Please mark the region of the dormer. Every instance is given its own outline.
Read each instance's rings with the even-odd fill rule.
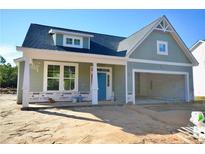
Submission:
[[[51,34],[53,38],[54,44],[55,45],[67,47],[77,48],[81,48],[90,49],[90,38],[94,36],[89,34],[78,32],[67,31],[55,29],[50,29],[49,34]]]

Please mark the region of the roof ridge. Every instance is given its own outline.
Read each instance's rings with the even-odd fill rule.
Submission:
[[[79,30],[75,29],[71,29],[60,27],[48,25],[40,24],[36,23],[32,23],[29,25],[37,25],[41,26],[50,27],[58,29],[62,29],[70,31],[77,31],[83,33],[96,34],[108,36],[114,37],[125,38],[127,37],[123,36],[120,36],[107,34],[94,32],[86,31]]]

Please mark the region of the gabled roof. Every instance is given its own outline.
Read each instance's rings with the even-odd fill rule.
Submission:
[[[154,29],[161,29],[168,32],[173,36],[176,41],[180,46],[189,60],[191,61],[193,65],[198,65],[198,63],[178,34],[165,16],[162,16],[140,30],[128,37],[123,37],[104,34],[89,32],[70,29],[56,27],[37,24],[31,24],[27,33],[24,41],[21,47],[31,48],[42,49],[55,50],[71,52],[83,53],[103,55],[123,57],[129,56],[149,35]],[[80,48],[74,48],[70,47],[58,46],[54,45],[54,43],[51,33],[50,35],[51,30],[67,32],[68,33],[77,33],[92,36],[90,39],[90,49]]]
[[[190,49],[191,53],[192,52],[200,45],[205,42],[205,40],[199,40],[195,43],[194,43]]]
[[[116,56],[123,57],[126,55],[126,51],[118,52],[117,53],[117,48],[120,41],[126,38],[122,37],[110,35],[96,33],[83,31],[68,29],[56,27],[43,25],[37,24],[31,24],[25,38],[24,43],[23,41],[22,47],[32,48],[41,49],[55,50],[64,51],[68,51],[83,53],[96,54],[112,56]],[[48,32],[52,29],[63,31],[77,33],[85,34],[95,36],[90,38],[90,49],[81,48],[76,48],[59,46],[55,46],[53,40],[52,35]]]
[[[162,16],[140,30],[132,35],[125,39],[120,42],[118,47],[118,51],[125,50],[127,50],[127,57],[146,39],[151,33],[152,31],[156,29],[159,30],[159,28],[164,31],[170,32],[170,33],[184,52],[187,57],[191,62],[194,65],[198,65],[198,63],[197,61],[191,53],[188,48],[175,30],[174,28],[166,17],[167,16]],[[162,25],[163,24],[165,25]]]

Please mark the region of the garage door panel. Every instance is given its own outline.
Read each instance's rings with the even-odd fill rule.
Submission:
[[[141,82],[137,84],[141,86],[139,86],[135,88],[140,88],[139,91],[141,91],[137,94],[141,96],[153,97],[169,99],[185,100],[185,80],[184,75],[178,75],[162,74],[144,73],[140,73],[140,75],[138,75],[140,79],[135,81]]]

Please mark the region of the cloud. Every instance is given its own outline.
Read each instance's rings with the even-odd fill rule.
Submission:
[[[22,56],[22,53],[18,51],[16,51],[16,49],[15,45],[10,45],[0,44],[0,55],[4,57],[6,59],[6,63],[10,63],[13,67],[15,64],[13,60],[16,58],[18,58]]]

